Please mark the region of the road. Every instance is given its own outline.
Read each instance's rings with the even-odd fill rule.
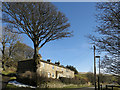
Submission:
[[[68,90],[95,90],[94,87],[86,87],[82,88],[78,88],[70,89]]]
[[[65,89],[58,89],[58,90],[95,90],[94,87],[83,87],[83,88],[65,88]],[[56,90],[57,90],[57,89]]]
[[[84,87],[86,88],[77,89],[80,90],[94,90],[94,87]]]

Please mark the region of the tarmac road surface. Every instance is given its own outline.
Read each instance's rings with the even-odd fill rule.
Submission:
[[[71,90],[95,90],[94,87],[86,87],[82,88],[78,88],[70,89]]]

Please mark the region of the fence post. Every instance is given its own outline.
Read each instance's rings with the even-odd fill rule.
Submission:
[[[112,85],[112,90],[113,90],[113,86]]]
[[[107,90],[107,84],[106,86],[106,90]]]
[[[99,77],[98,75],[98,90],[100,90],[100,86]]]
[[[100,86],[101,89],[99,90],[102,90],[102,85],[100,85],[101,87]]]

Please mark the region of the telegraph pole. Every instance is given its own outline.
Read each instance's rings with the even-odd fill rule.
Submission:
[[[94,48],[94,80],[95,86],[95,90],[97,90],[96,85],[96,63],[95,52],[95,48],[96,50],[95,46],[93,46]]]
[[[99,58],[99,70],[98,81],[98,90],[100,90],[100,56],[95,56],[95,58]]]
[[[99,58],[99,71],[98,82],[98,90],[100,90],[100,56]]]

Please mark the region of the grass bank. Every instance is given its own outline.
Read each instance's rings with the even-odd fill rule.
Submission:
[[[61,84],[62,86],[60,87],[61,86],[55,87],[53,86],[52,83],[48,85],[52,85],[51,87],[47,87],[39,88],[35,88],[35,90],[43,89],[54,90],[60,90],[67,89],[78,88],[89,87],[93,87],[91,86],[81,85],[67,84]],[[15,89],[20,90],[25,90],[23,89],[27,90],[27,89],[31,90],[33,88],[25,87],[19,87],[12,84],[8,84],[6,88],[6,90],[10,90],[13,89],[11,90]],[[59,84],[59,85],[60,85],[60,84]]]

